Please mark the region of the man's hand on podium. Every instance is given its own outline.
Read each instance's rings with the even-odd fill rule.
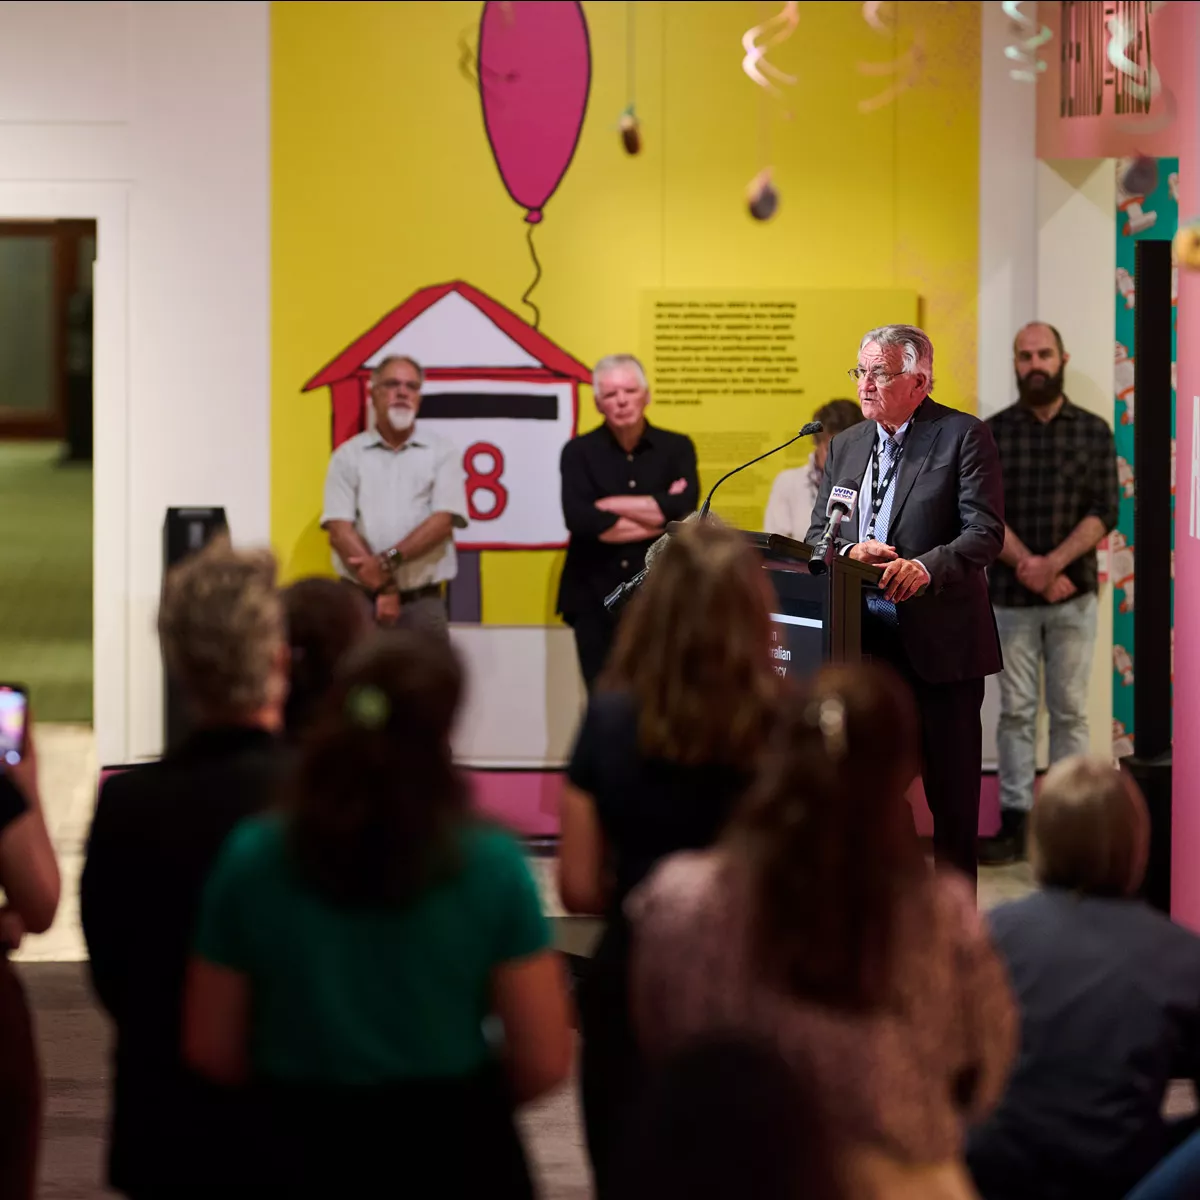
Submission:
[[[873,539],[857,543],[851,546],[848,552],[848,556],[857,561],[873,565],[880,565],[892,562],[898,558],[895,548]]]
[[[888,599],[895,603],[900,603],[912,597],[930,578],[927,570],[918,560],[894,559],[885,569],[878,585]]]

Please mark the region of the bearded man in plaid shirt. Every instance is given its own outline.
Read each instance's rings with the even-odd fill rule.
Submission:
[[[1118,477],[1112,430],[1103,419],[1073,405],[1063,392],[1064,369],[1069,358],[1057,329],[1045,322],[1033,322],[1020,329],[1014,341],[1014,361],[1019,399],[987,421],[999,452],[1003,472],[1006,520],[1004,549],[989,571],[989,589],[1003,650],[998,751],[1002,827],[998,837],[983,841],[979,861],[992,865],[1023,857],[1026,816],[1032,806],[1040,677],[1044,673],[1045,697],[1050,715],[1050,761],[1088,751],[1087,703],[1097,619],[1098,568],[1096,546],[1118,522]]]

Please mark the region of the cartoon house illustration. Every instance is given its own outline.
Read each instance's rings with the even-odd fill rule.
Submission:
[[[580,384],[592,382],[589,368],[497,301],[463,281],[455,281],[419,289],[359,337],[305,384],[305,392],[328,386],[332,397],[332,448],[374,424],[368,389],[371,370],[389,355],[409,355],[425,369],[420,425],[440,433],[460,450],[466,480],[470,524],[455,540],[460,551],[561,548],[568,541],[560,503],[559,457],[564,444],[576,434]],[[473,567],[469,558],[460,564],[460,577]]]

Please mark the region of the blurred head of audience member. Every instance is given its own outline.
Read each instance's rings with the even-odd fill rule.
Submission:
[[[158,627],[167,668],[182,690],[199,725],[258,725],[275,730],[282,727],[283,708],[288,688],[288,662],[283,605],[276,586],[276,562],[267,550],[234,550],[227,537],[219,537],[169,571],[160,605]]]
[[[822,423],[823,431],[814,438],[813,458],[816,468],[823,471],[828,454],[829,445],[833,437],[865,419],[858,402],[848,399],[834,399],[821,406],[814,414],[814,419]]]
[[[760,971],[789,993],[844,1010],[872,1011],[890,994],[894,921],[900,895],[927,873],[905,792],[918,770],[918,719],[910,692],[897,675],[882,666],[825,666],[797,700],[786,705],[757,783],[736,816],[731,833],[734,843],[747,854],[754,882],[756,954]]]
[[[774,1048],[751,1038],[729,1034],[704,1037],[666,1060],[652,1078],[628,1127],[630,1133],[618,1156],[615,1194],[627,1200],[661,1200],[666,1197],[685,1197],[692,1200],[834,1200],[842,1194],[836,1182],[835,1161],[825,1130],[817,1098]]]
[[[755,553],[740,534],[712,519],[689,524],[666,545],[621,621],[609,663],[600,686],[629,691],[639,713],[639,740],[642,753],[685,764],[714,763],[751,768],[769,734],[781,683],[771,664],[770,585]]]
[[[322,701],[333,685],[338,664],[349,649],[375,629],[371,604],[361,591],[336,580],[317,577],[301,579],[282,592],[287,626],[291,668],[291,680],[285,711],[285,728],[290,737],[296,737],[310,725]]]
[[[1092,895],[1118,897],[1134,895],[1140,887],[1146,871],[1149,842],[1149,818],[1144,799],[1134,779],[1105,759],[1079,755],[1060,760],[1049,769],[1036,796],[1029,823],[1030,857],[1036,878],[1043,886]]]
[[[321,713],[307,736],[293,790],[290,832],[292,848],[305,882],[329,901],[351,906],[405,903],[456,869],[456,835],[468,810],[468,790],[453,765],[450,738],[463,687],[463,672],[455,652],[445,641],[402,630],[374,636],[348,652]]]

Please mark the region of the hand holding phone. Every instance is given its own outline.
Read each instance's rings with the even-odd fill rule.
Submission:
[[[28,743],[28,694],[24,687],[14,684],[0,684],[0,770],[18,767],[26,755]]]

